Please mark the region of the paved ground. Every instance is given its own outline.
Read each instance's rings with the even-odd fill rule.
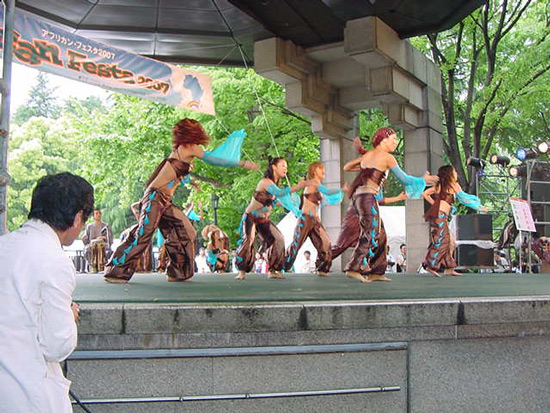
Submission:
[[[356,300],[363,301],[384,300],[486,297],[550,296],[550,274],[475,274],[453,277],[436,278],[430,275],[408,274],[391,274],[392,282],[380,282],[365,284],[346,278],[344,274],[337,273],[325,278],[307,274],[296,274],[288,275],[286,280],[268,280],[266,275],[248,275],[245,281],[234,280],[234,274],[196,275],[190,282],[176,283],[167,283],[163,275],[151,274],[136,274],[128,284],[109,284],[104,282],[101,274],[77,274],[77,286],[74,296],[76,302],[92,302],[113,303],[117,302],[162,303],[170,302],[185,303],[237,303],[331,301],[343,301]]]

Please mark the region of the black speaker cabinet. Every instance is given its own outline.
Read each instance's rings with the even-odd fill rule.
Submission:
[[[490,267],[494,266],[494,253],[492,249],[484,249],[474,245],[463,244],[465,245],[458,245],[458,246],[455,252],[456,256],[456,261],[459,267]]]
[[[457,216],[457,240],[492,240],[492,215],[486,214],[466,214]]]

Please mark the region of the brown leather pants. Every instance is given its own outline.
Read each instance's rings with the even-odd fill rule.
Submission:
[[[423,265],[426,267],[436,271],[443,269],[449,269],[456,268],[457,265],[453,257],[452,242],[448,224],[448,215],[439,211],[437,218],[429,220],[430,230],[430,243],[426,257]]]
[[[166,197],[163,193],[149,188],[140,202],[140,212],[138,224],[133,227],[128,237],[117,249],[106,266],[105,277],[129,280],[132,276],[136,269],[137,261],[145,249],[149,246],[155,230],[159,228],[165,240],[165,247],[170,261],[167,267],[167,276],[172,279],[182,281],[189,279],[194,275],[194,260],[196,232],[191,223],[182,210],[173,205],[170,198]]]
[[[324,227],[318,217],[306,214],[299,219],[295,229],[292,242],[287,250],[285,264],[285,270],[290,270],[295,262],[298,252],[305,241],[309,236],[317,251],[316,270],[319,272],[329,272],[332,262],[330,239]]]
[[[358,241],[350,260],[346,266],[345,271],[354,271],[363,274],[367,274],[384,275],[387,266],[386,247],[387,240],[384,227],[380,215],[378,203],[374,194],[365,193],[354,195],[351,203],[357,214],[359,220],[360,232]]]
[[[285,249],[283,236],[276,226],[267,218],[261,218],[255,217],[253,213],[245,213],[241,221],[242,233],[241,243],[236,252],[236,265],[239,271],[252,272],[255,259],[254,241],[257,231],[262,243],[261,251],[267,252],[267,258],[268,266],[270,271],[280,271],[283,269],[285,257]]]
[[[358,242],[360,231],[359,216],[353,203],[351,203],[348,208],[342,223],[340,232],[336,243],[332,244],[331,251],[332,261],[349,248],[354,247]]]

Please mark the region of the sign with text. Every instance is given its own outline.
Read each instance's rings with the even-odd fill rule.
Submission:
[[[114,91],[200,112],[215,115],[211,80],[209,76],[125,51],[76,35],[36,19],[16,9],[14,25],[14,61],[51,73],[84,82]],[[3,11],[0,7],[0,15],[3,19]]]
[[[512,210],[516,227],[519,231],[536,232],[535,224],[532,216],[532,212],[529,203],[525,200],[511,197],[509,198],[512,208]]]

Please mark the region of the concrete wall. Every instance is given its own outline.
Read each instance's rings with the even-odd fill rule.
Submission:
[[[68,378],[73,381],[73,390],[80,399],[120,399],[140,397],[170,397],[306,391],[386,387],[397,386],[399,391],[325,396],[143,404],[91,405],[93,412],[144,411],[166,412],[195,411],[308,411],[439,412],[550,412],[550,396],[546,390],[550,377],[549,341],[550,329],[550,299],[523,299],[484,299],[332,304],[310,304],[239,306],[199,306],[123,304],[106,306],[88,304],[83,306],[78,350],[68,362]]]

